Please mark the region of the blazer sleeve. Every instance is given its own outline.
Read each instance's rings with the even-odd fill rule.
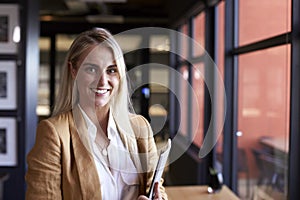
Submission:
[[[143,163],[141,164],[147,166],[147,171],[151,173],[145,173],[146,183],[146,191],[148,192],[150,188],[150,187],[153,177],[154,170],[156,166],[158,158],[158,156],[156,144],[153,136],[153,132],[151,127],[149,123],[144,117],[140,116],[138,118],[139,120],[134,123],[139,125],[134,127],[139,127],[139,135],[137,141],[139,147],[139,151],[142,153],[146,153],[147,155],[147,160]],[[163,179],[161,179],[159,186],[160,191],[163,199],[166,200],[168,199],[165,189],[163,185]]]
[[[26,195],[27,200],[45,199],[58,200],[62,199],[61,182],[61,143],[55,127],[49,120],[45,120],[39,123],[36,134],[36,139],[35,144],[32,149],[29,153],[27,157],[28,169],[26,173],[25,178],[27,184]]]

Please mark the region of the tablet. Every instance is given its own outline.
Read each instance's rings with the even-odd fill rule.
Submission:
[[[162,176],[166,162],[167,162],[171,147],[171,139],[168,139],[166,146],[160,151],[158,161],[155,169],[153,178],[151,184],[150,189],[148,195],[147,195],[149,199],[153,199],[154,194],[153,192],[155,183],[158,182],[160,182],[160,180]]]

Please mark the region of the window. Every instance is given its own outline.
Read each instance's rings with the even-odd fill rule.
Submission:
[[[204,92],[205,88],[204,73],[204,64],[202,63],[197,63],[193,65],[192,72],[192,86],[193,90],[195,93],[195,98],[193,98],[193,94],[189,96],[192,97],[192,126],[193,142],[196,146],[201,147],[203,140],[204,124]]]
[[[207,52],[205,50],[205,11],[193,18],[192,23],[185,24],[180,27],[179,31],[183,34],[179,41],[182,57],[178,60],[179,70],[183,77],[183,81],[180,82],[179,87],[180,98],[179,102],[181,109],[181,113],[179,114],[180,122],[180,133],[186,138],[188,142],[192,143],[199,148],[201,147],[203,141],[204,131],[204,87],[205,83],[204,78],[204,71],[205,67],[203,61],[203,57],[208,56]],[[189,27],[191,26],[193,33],[189,33]]]
[[[193,39],[199,44],[197,45],[193,45],[193,57],[196,57],[204,54],[205,48],[205,14],[206,13],[202,12],[201,13],[197,15],[197,16],[193,18]]]
[[[188,95],[188,85],[189,71],[187,66],[182,66],[179,71],[182,75],[183,79],[180,79],[179,88],[179,95],[180,93],[179,102],[180,110],[179,114],[180,118],[179,119],[180,124],[179,129],[179,133],[188,138],[189,137],[188,130],[188,109],[189,102]]]
[[[262,40],[274,36],[285,33],[291,30],[291,1],[279,0],[250,0],[239,0],[239,45],[244,45],[252,42]]]
[[[290,86],[290,45],[281,46],[245,54],[239,56],[239,73],[238,77],[239,81],[238,102],[238,129],[241,134],[238,135],[238,149],[242,149],[247,157],[248,163],[249,174],[252,180],[257,180],[253,183],[258,187],[256,188],[263,189],[259,180],[263,180],[266,186],[272,186],[268,193],[274,195],[273,198],[283,198],[286,193],[287,167],[289,132],[289,98],[290,94],[289,90]],[[242,187],[242,183],[245,178],[239,175],[239,188]],[[254,191],[254,195],[258,195],[258,191]],[[256,153],[262,153],[263,157]],[[269,158],[266,160],[261,158]]]

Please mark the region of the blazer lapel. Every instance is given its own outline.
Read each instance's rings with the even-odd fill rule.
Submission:
[[[101,193],[100,184],[97,171],[91,152],[91,150],[88,138],[88,134],[85,122],[78,107],[75,107],[72,114],[73,118],[70,119],[70,123],[71,137],[75,160],[78,172],[80,183],[81,191],[84,199],[101,199]]]
[[[145,194],[146,189],[145,174],[142,167],[141,162],[140,154],[139,154],[137,142],[137,138],[132,136],[132,135],[126,133],[122,128],[117,125],[117,128],[120,134],[120,137],[127,150],[129,151],[130,155],[131,158],[136,168],[138,173],[139,181],[141,183],[139,191],[140,194]]]
[[[140,172],[140,164],[141,166],[140,160],[138,156],[138,150],[136,138],[128,137],[127,135],[122,128],[118,127],[117,126],[120,136],[120,137],[122,141],[125,146],[125,148],[129,151],[131,158],[132,159],[134,163],[136,168],[137,168],[138,172]]]

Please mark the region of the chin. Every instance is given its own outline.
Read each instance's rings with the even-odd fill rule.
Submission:
[[[101,101],[102,102],[98,101],[95,101],[95,106],[98,107],[104,107],[108,105],[108,103],[106,100],[105,102]]]

